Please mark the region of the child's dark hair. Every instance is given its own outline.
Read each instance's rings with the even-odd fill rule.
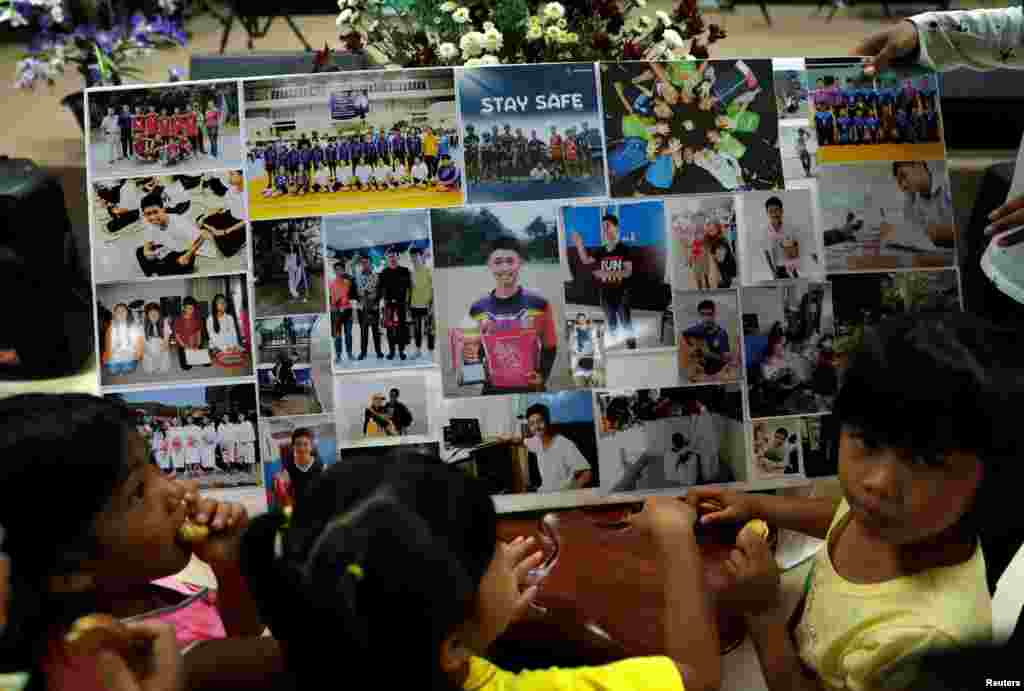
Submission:
[[[0,671],[34,669],[46,655],[48,640],[54,629],[90,611],[84,596],[72,597],[50,595],[46,584],[54,577],[73,574],[83,561],[93,556],[96,545],[92,530],[95,519],[128,476],[130,468],[127,462],[129,435],[135,431],[136,420],[131,410],[120,402],[85,394],[23,394],[0,401],[0,486],[8,490],[0,503],[0,522],[6,530],[5,551],[11,556],[11,598],[8,624],[0,637]]]
[[[1020,545],[1020,530],[1004,515],[1019,487],[1019,445],[1016,439],[1024,387],[1018,352],[1019,332],[996,325],[964,312],[946,313],[921,313],[888,318],[877,326],[866,330],[863,342],[846,369],[834,411],[841,425],[865,432],[877,446],[908,450],[926,458],[955,450],[976,453],[983,466],[983,476],[972,505],[963,518],[963,529],[982,538],[991,587]]]
[[[546,425],[551,425],[551,420],[550,409],[545,405],[540,403],[536,403],[528,407],[526,414],[527,419],[533,415],[540,415],[544,420]]]
[[[392,686],[451,691],[457,687],[440,667],[440,644],[476,612],[478,587],[495,554],[497,521],[494,505],[481,481],[446,466],[424,463],[410,457],[406,463],[380,463],[373,459],[359,459],[331,465],[298,504],[286,530],[283,514],[266,514],[255,519],[243,539],[241,565],[263,616],[285,652],[287,664],[299,688],[315,686],[339,649],[361,660],[380,651],[401,651],[403,661],[389,671]]]
[[[488,257],[496,251],[503,250],[513,251],[523,257],[523,251],[522,246],[519,240],[512,236],[507,234],[500,235],[491,242],[488,252]]]

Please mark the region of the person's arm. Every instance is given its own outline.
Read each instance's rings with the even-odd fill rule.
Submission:
[[[571,472],[571,477],[569,481],[567,489],[582,489],[587,487],[593,479],[593,472],[590,464],[572,441],[563,436],[570,448],[568,461]]]
[[[278,642],[272,637],[232,638],[204,641],[197,644],[183,656],[186,682],[185,687],[191,691],[295,691],[294,680],[287,671],[283,652]]]
[[[778,527],[795,531],[821,539],[825,539],[840,504],[840,499],[828,497],[791,497],[761,494],[749,494],[752,515]]]
[[[616,82],[614,88],[620,99],[626,112],[631,115],[634,113],[632,105],[624,95],[624,88],[622,83]]]
[[[1024,41],[1024,19],[1020,5],[1002,8],[962,11],[928,12],[910,17],[908,20],[916,29],[919,48],[918,63],[939,71],[947,71],[961,67],[983,71],[1003,68],[1024,69],[1024,51],[1017,50]]]
[[[582,237],[578,232],[573,232],[572,235],[575,246],[578,252],[579,257],[582,264],[587,265],[593,264],[596,260],[587,250]]]

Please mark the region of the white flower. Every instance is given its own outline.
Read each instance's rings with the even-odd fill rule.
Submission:
[[[557,20],[557,25],[562,29],[566,29],[568,25],[568,23],[566,19],[565,18],[561,18]]]
[[[655,14],[662,23],[667,27],[672,26],[672,21],[668,14],[662,10],[658,10]]]
[[[647,4],[647,0],[634,0],[636,7],[641,9],[645,8]]]
[[[482,41],[483,35],[476,31],[466,33],[461,37],[459,45],[464,58],[473,58],[477,57],[483,52],[482,45]]]
[[[469,68],[479,67],[483,64],[481,60],[477,58],[471,58],[464,63],[464,67]]]
[[[481,44],[484,49],[489,52],[497,52],[501,50],[503,43],[503,37],[501,33],[495,29],[493,27],[492,28],[484,32]]]
[[[656,25],[656,21],[649,16],[645,15],[640,18],[640,31],[644,32],[653,30],[654,26]]]
[[[12,27],[26,26],[28,23],[26,19],[12,7],[10,7],[1,12],[0,13],[0,25],[8,21]]]
[[[543,30],[540,26],[530,25],[526,33],[526,39],[530,41],[534,41],[542,38],[544,34]]]
[[[349,9],[344,9],[339,15],[336,20],[336,24],[340,26],[341,24],[350,23],[352,20],[353,11]]]
[[[558,26],[551,26],[546,29],[545,34],[545,38],[549,41],[560,42],[560,37],[563,32]]]
[[[501,63],[498,57],[493,55],[483,55],[479,60],[482,65],[497,65]]]
[[[527,21],[528,22],[528,26],[533,27],[535,26],[538,27],[542,26],[542,21],[540,17],[536,16],[530,16]]]
[[[459,6],[454,2],[449,0],[442,3],[438,8],[443,12],[452,12]]]
[[[569,32],[564,35],[565,41],[564,39],[564,43],[575,44],[579,42],[579,34],[575,32]]]
[[[495,25],[489,21],[484,22],[482,27],[485,34],[496,29]]]
[[[358,8],[360,1],[361,0],[348,0],[348,6],[351,8]]]
[[[450,60],[454,58],[459,54],[459,48],[450,42],[446,42],[439,45],[438,49],[438,53],[443,60]]]
[[[543,7],[542,11],[545,18],[550,21],[555,21],[564,17],[565,15],[565,9],[559,2],[549,2]]]
[[[470,17],[469,9],[464,7],[460,7],[452,13],[452,18],[456,23],[463,24],[469,21]]]
[[[50,11],[52,20],[57,23],[63,23],[65,18],[62,5],[54,5]]]
[[[357,11],[353,10],[351,14],[350,21],[354,23],[355,22],[357,21],[360,15],[361,14]]]
[[[663,34],[664,41],[669,48],[676,49],[685,47],[685,43],[679,33],[673,29],[666,29]]]

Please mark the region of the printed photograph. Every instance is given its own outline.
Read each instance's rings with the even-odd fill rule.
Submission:
[[[249,266],[243,178],[240,171],[191,175],[153,176],[93,183],[93,238],[95,278],[98,283],[134,280],[153,277],[220,274],[243,271]]]
[[[459,71],[459,100],[464,129],[467,199],[469,203],[505,202],[606,196],[607,192],[595,73],[593,63],[491,66]]]
[[[798,69],[775,69],[774,74],[774,85],[778,116],[781,120],[794,119],[802,119],[806,121],[810,116],[810,100],[806,82],[806,71]]]
[[[463,202],[463,157],[456,114],[454,72],[449,68],[438,69],[352,72],[245,81],[247,169],[251,215],[254,220],[398,209],[458,206]]]
[[[820,148],[817,154],[822,165],[874,161],[929,160],[940,161],[946,158],[939,104],[937,75],[922,68],[909,67],[885,71],[874,77],[865,76],[862,61],[807,59],[807,78],[813,105],[813,122]]]
[[[326,312],[322,231],[322,221],[320,217],[276,221],[257,221],[250,226],[254,244],[253,269],[256,314],[261,317],[319,313]]]
[[[601,88],[612,197],[730,192],[757,189],[782,189],[784,185],[778,141],[778,120],[771,60],[715,60],[699,62],[682,60],[670,62],[601,63]]]
[[[676,290],[702,291],[732,288],[739,285],[739,253],[735,199],[731,195],[690,199],[670,199],[665,202],[668,217],[672,247],[673,284]]]
[[[886,270],[886,269],[953,266],[955,259],[956,230],[945,162],[916,160],[851,166],[824,166],[818,178],[819,200],[823,222],[827,272]]]
[[[794,126],[784,123],[780,128],[779,136],[784,176],[789,188],[818,176],[819,169],[817,158],[818,146],[815,129],[805,124]]]
[[[567,315],[563,305],[566,271],[559,262],[558,207],[552,202],[530,204],[498,205],[431,212],[431,226],[435,255],[435,277],[436,317],[445,397],[458,397],[567,390],[574,387],[569,358],[558,337]]]
[[[602,340],[595,351],[598,356],[613,350],[634,350],[675,345],[675,334],[665,317],[671,314],[671,294],[664,205],[660,200],[627,204],[564,207],[562,212],[566,241],[565,251],[573,280],[565,284],[566,311],[573,323],[576,342],[569,345],[574,356],[581,342],[593,344],[594,328],[601,332]],[[590,339],[578,323],[581,312],[591,322]],[[574,369],[583,369],[579,357],[575,359]]]
[[[803,425],[800,419],[793,418],[766,422],[755,422],[751,425],[753,460],[753,479],[764,479],[801,473],[801,466]]]
[[[196,174],[216,168],[241,168],[243,159],[239,126],[239,98],[237,81],[225,81],[217,83],[193,84],[184,83],[152,88],[90,92],[87,97],[90,116],[89,148],[92,177],[119,177],[176,173]]]
[[[447,401],[442,405],[440,419],[435,422],[443,442],[441,450],[443,461],[485,481],[492,495],[547,494],[596,487],[598,483],[597,445],[592,394],[588,391],[527,394],[472,400]]]
[[[865,328],[876,325],[890,316],[921,312],[949,312],[962,310],[958,273],[953,269],[933,271],[910,271],[864,274],[847,274],[830,276],[836,320],[836,335],[834,343],[835,360],[840,371],[845,368],[849,355],[861,347]]]
[[[743,288],[740,296],[743,312],[743,320],[746,376],[751,418],[759,418],[828,413],[838,392],[838,376],[834,351],[835,319],[830,284],[801,280],[770,286]]]
[[[600,463],[601,489],[610,493],[664,490],[699,485],[747,481],[747,447],[742,416],[742,395],[739,384],[697,387],[652,389],[597,393],[597,402],[600,416],[598,442]]]
[[[107,398],[119,400],[134,410],[137,417],[137,428],[148,442],[152,462],[169,477],[197,481],[202,489],[223,488],[259,485],[263,450],[259,443],[259,426],[255,388],[251,383],[221,386],[198,386],[106,394]]]
[[[330,321],[326,314],[257,319],[254,324],[261,416],[268,417],[325,414],[333,413],[333,388],[331,365]]]
[[[261,447],[263,451],[263,485],[266,491],[268,510],[282,509],[289,506],[294,508],[298,497],[303,496],[308,487],[324,469],[338,460],[338,453],[334,418],[330,414],[295,417],[280,417],[263,420],[261,424]]]
[[[696,293],[677,291],[675,295],[675,317],[679,332],[679,360],[680,382],[686,384],[729,383],[739,381],[743,367],[740,340],[740,318],[736,291]]]
[[[328,308],[330,312],[334,352],[334,369],[339,372],[431,366],[435,364],[436,333],[434,316],[433,257],[429,228],[430,218],[426,210],[395,213],[327,218],[324,222]]]
[[[801,418],[802,426],[802,437],[801,442],[805,475],[809,478],[834,477],[838,475],[839,440],[840,426],[835,415],[826,415]]]
[[[807,188],[769,193],[746,193],[739,201],[739,230],[740,252],[744,259],[742,265],[744,285],[799,278],[823,279],[825,274],[824,252],[821,243],[821,235],[815,231],[812,191]]]
[[[173,279],[135,283],[106,284],[96,287],[97,321],[101,359],[101,383],[103,387],[148,383],[163,383],[252,376],[248,278],[243,274],[216,278]]]
[[[373,375],[357,374],[334,378],[336,419],[338,439],[342,446],[371,445],[426,436],[430,432],[429,407],[435,403],[429,393],[425,375],[413,373],[378,373]]]

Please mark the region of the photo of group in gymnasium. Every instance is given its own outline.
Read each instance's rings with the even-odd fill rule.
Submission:
[[[937,76],[923,68],[908,67],[886,70],[875,76],[865,76],[863,62],[838,59],[808,59],[806,63],[808,84],[813,105],[810,121],[815,128],[819,147],[819,163],[826,165],[872,161],[924,160],[943,160],[945,155]]]
[[[603,337],[597,347],[595,364],[603,361],[603,355],[614,350],[636,350],[675,346],[675,333],[665,315],[671,316],[671,294],[664,205],[661,201],[640,202],[597,206],[572,206],[561,209],[566,241],[565,251],[572,280],[564,284],[567,315],[596,313],[591,322],[601,330]],[[577,326],[577,342],[570,345],[578,346],[581,335]]]
[[[247,276],[243,275],[97,285],[97,321],[101,367],[100,383],[105,386],[243,377],[253,375],[250,341],[249,293]]]
[[[737,234],[736,203],[733,195],[690,199],[668,199],[665,203],[669,223],[674,277],[673,284],[677,290],[698,291],[725,289],[737,286],[739,282],[739,248]]]
[[[838,373],[835,348],[835,318],[830,284],[796,280],[784,284],[743,288],[740,296],[744,334],[745,364],[751,418],[760,418],[829,413],[838,390]]]
[[[255,312],[259,317],[320,313],[326,312],[322,234],[322,221],[319,217],[276,221],[258,221],[251,225],[254,250],[254,264]]]
[[[333,412],[333,390],[330,361],[331,356],[330,323],[326,314],[257,319],[254,324],[254,332],[261,415],[265,417],[307,415]]]
[[[418,437],[426,439],[430,431],[430,410],[437,408],[436,374],[434,387],[428,386],[428,373],[396,372],[385,374],[355,374],[334,378],[336,408],[335,415],[339,445],[345,447],[414,440]]]
[[[349,73],[325,73],[311,76],[250,80],[245,83],[247,170],[251,213],[254,220],[391,209],[449,207],[463,202],[462,157],[456,111],[454,73],[450,68]]]
[[[597,487],[599,482],[593,399],[590,391],[528,394],[482,399],[445,401],[441,415],[433,421],[439,437],[443,439],[442,454],[445,462],[479,478],[486,483],[492,495],[547,494]],[[510,505],[503,508],[540,508],[537,503]]]
[[[331,217],[324,220],[326,290],[334,350],[333,365],[337,372],[431,366],[435,364],[436,329],[434,320],[433,261],[428,211],[408,211],[358,216]]]
[[[594,65],[590,63],[540,65],[492,66],[460,71],[458,81],[460,109],[463,120],[468,203],[525,201],[541,199],[568,199],[604,196],[607,192],[604,167],[604,147],[601,133]]]
[[[841,372],[846,365],[849,354],[861,347],[865,329],[876,325],[888,317],[917,312],[953,312],[962,310],[958,273],[953,269],[928,271],[909,271],[863,274],[837,274],[829,277],[835,306],[836,330],[835,347],[837,364]]]
[[[778,420],[755,422],[751,425],[753,460],[753,477],[757,479],[800,474],[801,468],[803,426],[799,417]]]
[[[135,411],[138,430],[148,442],[152,462],[168,476],[183,480],[196,480],[202,489],[222,488],[259,485],[262,451],[260,447],[255,387],[250,383],[221,386],[197,386],[105,394],[107,398],[119,400]]]
[[[612,196],[712,193],[756,189],[781,189],[784,185],[778,141],[778,122],[771,60],[729,60],[691,61],[681,60],[672,62],[642,62],[604,63],[600,64],[604,122]]]
[[[559,347],[561,327],[567,317],[562,303],[566,273],[559,261],[558,208],[552,201],[531,204],[497,205],[431,212],[431,226],[435,256],[436,319],[439,332],[444,396],[455,397],[566,390],[574,386],[567,350]]]
[[[742,369],[742,360],[740,344],[740,323],[736,291],[694,293],[687,291],[676,291],[674,301],[675,322],[679,331],[679,360],[680,382],[684,384],[726,383],[739,381]]]
[[[338,460],[338,454],[334,419],[332,415],[313,415],[297,417],[280,417],[263,420],[261,424],[261,447],[263,455],[263,485],[265,489],[268,509],[272,510],[295,506],[298,497],[303,495],[309,485],[321,472]]]
[[[600,416],[598,442],[600,463],[601,489],[608,493],[618,493],[675,489],[697,485],[741,482],[747,479],[747,447],[742,415],[742,397],[740,386],[735,384],[679,388],[648,389],[597,393],[597,402]]]
[[[945,267],[954,265],[956,236],[951,191],[948,183],[946,162],[914,160],[891,163],[871,163],[854,166],[824,166],[818,179],[820,209],[823,221],[827,272],[884,270],[915,267]]]
[[[195,174],[212,169],[241,168],[243,158],[239,130],[239,96],[237,82],[172,85],[150,88],[91,91],[87,94],[90,134],[89,161],[93,177],[117,177],[174,173]]]
[[[742,264],[742,281],[744,285],[799,278],[824,279],[825,273],[824,251],[820,233],[816,232],[812,194],[808,188],[788,191],[748,193],[740,196],[738,204],[740,254],[745,258]]]
[[[97,282],[129,281],[152,277],[223,274],[244,271],[248,264],[248,252],[243,178],[240,171],[192,175],[152,176],[93,183],[92,231],[95,278]]]

